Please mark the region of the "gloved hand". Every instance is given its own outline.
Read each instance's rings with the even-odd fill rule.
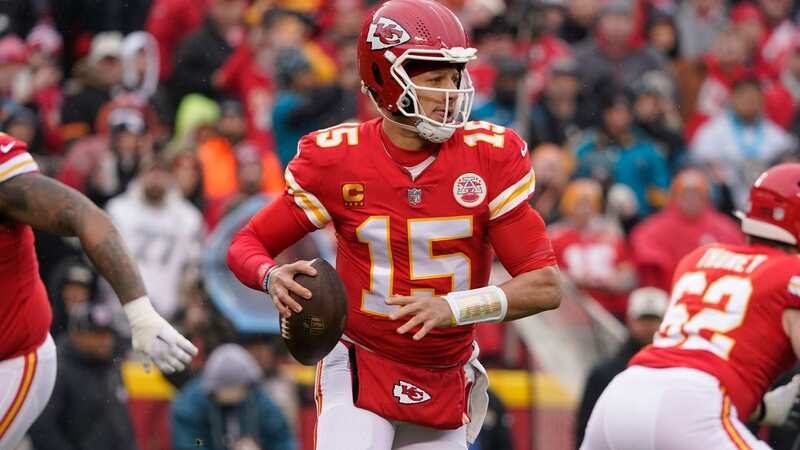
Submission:
[[[131,328],[132,342],[134,351],[140,352],[150,358],[163,373],[171,373],[184,370],[191,360],[198,352],[197,348],[188,340],[179,333],[164,319],[155,311],[147,297],[142,297],[124,305],[123,308],[128,318]]]
[[[763,398],[760,406],[756,412],[760,417],[759,424],[770,426],[800,428],[800,399],[797,397],[800,392],[800,375],[795,375],[788,383],[780,386],[766,393]]]

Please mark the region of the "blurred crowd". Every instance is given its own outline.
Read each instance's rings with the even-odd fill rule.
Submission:
[[[119,363],[126,331],[109,305],[110,291],[71,241],[37,234],[41,271],[55,309],[53,331],[59,346],[59,375],[53,400],[30,435],[35,449],[179,448],[296,449],[295,434],[299,405],[310,396],[294,388],[289,361],[272,328],[239,327],[203,270],[204,261],[214,260],[214,233],[229,234],[254,211],[247,203],[257,198],[262,204],[283,190],[283,171],[303,134],[344,121],[363,121],[377,116],[373,106],[360,92],[355,50],[362,19],[375,0],[9,0],[0,2],[0,128],[26,143],[43,171],[87,195],[111,215],[138,260],[156,310],[191,336],[203,352],[190,373],[169,380],[178,390],[174,408],[156,404],[127,410]],[[800,133],[800,11],[792,0],[442,0],[458,14],[480,56],[469,68],[477,92],[472,118],[514,128],[527,140],[538,181],[532,203],[546,221],[562,271],[585,294],[622,322],[631,323],[629,294],[638,287],[668,289],[676,262],[693,248],[712,241],[744,242],[732,212],[744,208],[749,186],[763,169],[778,162],[797,159]],[[489,366],[525,367],[527,363],[509,345],[502,325],[482,327],[479,334]],[[323,254],[331,239],[325,236],[291,255]],[[103,386],[87,398],[86,385]],[[486,441],[483,448],[502,448]]]

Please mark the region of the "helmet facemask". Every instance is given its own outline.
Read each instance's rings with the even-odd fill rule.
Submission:
[[[406,128],[415,130],[422,138],[432,142],[443,142],[450,138],[457,128],[463,127],[468,120],[472,108],[474,97],[474,88],[466,68],[466,62],[475,59],[476,52],[475,48],[453,48],[451,49],[412,49],[405,51],[399,58],[387,51],[385,55],[392,63],[390,71],[392,77],[404,89],[396,103],[398,112],[406,117],[417,119],[416,126],[402,125]],[[437,62],[463,66],[459,71],[459,86],[454,89],[450,89],[421,86],[414,83],[404,66],[408,61]],[[440,120],[436,118],[428,116],[420,104],[420,96],[427,93],[444,96],[444,106],[443,116]]]

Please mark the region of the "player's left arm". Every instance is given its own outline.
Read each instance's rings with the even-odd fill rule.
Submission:
[[[196,348],[161,317],[153,308],[149,301],[144,283],[134,259],[127,248],[121,236],[107,215],[82,194],[48,177],[34,172],[19,175],[0,183],[0,216],[19,223],[24,223],[36,229],[63,236],[77,236],[84,250],[98,270],[110,284],[122,303],[131,325],[134,350],[145,352],[165,373],[183,369],[197,352]]]
[[[387,299],[386,304],[402,306],[389,317],[394,320],[407,316],[412,317],[397,330],[401,335],[420,325],[421,327],[412,338],[419,340],[433,328],[517,319],[559,307],[561,297],[561,290],[556,258],[545,232],[545,225],[539,214],[527,203],[535,187],[535,177],[527,153],[527,145],[512,131],[493,126],[488,130],[504,134],[503,138],[492,142],[504,142],[503,148],[483,149],[492,152],[490,171],[495,177],[488,183],[489,199],[489,239],[498,257],[513,278],[500,286],[491,286],[451,293],[433,300],[416,297],[395,296]]]

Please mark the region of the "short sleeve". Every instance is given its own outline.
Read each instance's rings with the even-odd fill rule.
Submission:
[[[319,151],[311,137],[307,136],[299,140],[297,153],[288,165],[284,175],[287,187],[286,194],[291,197],[292,202],[313,225],[318,228],[323,228],[332,220],[330,215],[320,200],[318,173],[320,169],[319,164],[315,163],[315,153]]]
[[[31,155],[28,153],[26,143],[15,139],[11,136],[0,132],[0,183],[22,174],[38,171],[38,166]]]
[[[535,186],[535,175],[531,165],[526,142],[522,139],[511,129],[505,129],[503,147],[488,149],[491,153],[490,161],[491,173],[488,185],[490,220],[495,220],[505,215],[527,201],[534,192]]]

